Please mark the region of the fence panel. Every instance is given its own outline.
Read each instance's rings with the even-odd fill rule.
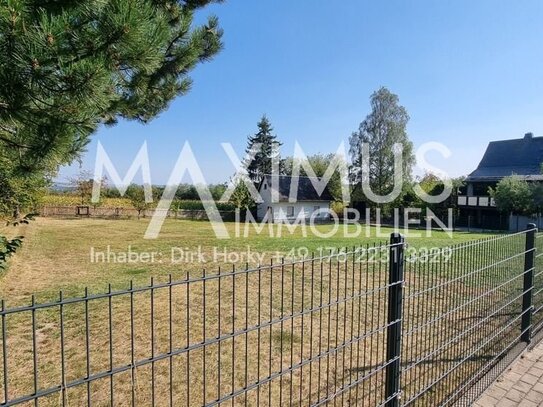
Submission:
[[[535,244],[536,248],[535,261],[534,280],[533,303],[534,308],[533,319],[533,327],[532,334],[535,335],[540,332],[543,327],[543,233],[536,234]]]
[[[175,405],[198,406],[244,405],[265,406],[289,404],[322,405],[334,400],[342,405],[380,405],[385,403],[384,383],[386,367],[391,363],[386,354],[387,332],[392,323],[387,322],[389,245],[345,250],[325,256],[249,269],[187,275],[184,281],[151,282],[150,286],[98,294],[86,293],[85,297],[64,299],[61,294],[57,302],[8,309],[2,305],[1,316],[2,356],[3,370],[0,391],[7,406],[39,400],[40,406],[75,405]]]
[[[521,329],[525,244],[525,232],[461,244],[427,253],[416,252],[406,259],[406,282],[403,315],[404,330],[403,334],[402,371],[403,405],[449,405],[461,398],[472,401],[485,386],[485,381],[480,381],[520,339]]]
[[[512,354],[526,346],[521,340],[523,315],[523,296],[533,292],[533,334],[543,324],[543,233],[535,237],[534,287],[524,288],[527,232],[492,237],[431,251],[406,247],[397,234],[391,244],[344,249],[288,262],[272,263],[258,267],[187,274],[183,281],[151,280],[148,286],[96,294],[87,292],[81,298],[63,298],[61,292],[57,301],[12,308],[0,302],[0,406],[37,404],[45,406],[92,405],[274,406],[291,405],[317,406],[327,404],[376,406],[417,405],[469,405],[507,365]]]

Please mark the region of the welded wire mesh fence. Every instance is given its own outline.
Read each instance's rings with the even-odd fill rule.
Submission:
[[[536,250],[535,257],[534,286],[533,297],[533,304],[534,308],[533,317],[533,329],[532,331],[534,335],[541,332],[543,325],[543,233],[536,234],[535,243]]]
[[[59,297],[58,301],[2,311],[3,403],[10,405],[39,399],[41,405],[129,405],[138,404],[207,406],[220,405],[282,405],[286,403],[320,405],[334,399],[365,404],[380,404],[384,399],[384,371],[390,361],[386,360],[386,331],[392,323],[387,321],[388,259],[391,246],[369,246],[315,258],[248,269],[220,270],[216,273],[189,274],[184,281],[151,282],[150,286],[70,299]]]
[[[526,233],[519,233],[465,243],[443,249],[438,253],[424,257],[416,256],[406,259],[406,283],[403,307],[403,319],[402,386],[403,390],[402,405],[448,405],[461,399],[468,406],[488,384],[491,378],[485,375],[520,341],[521,327]]]
[[[533,310],[522,304],[528,292],[534,296],[533,332],[540,326],[543,282],[540,252],[527,248],[528,232],[498,236],[431,251],[408,248],[397,234],[389,244],[358,247],[289,262],[272,263],[258,267],[187,274],[183,281],[152,280],[148,286],[96,294],[86,293],[80,298],[64,298],[61,292],[56,301],[12,308],[1,305],[0,405],[80,406],[145,405],[226,406],[339,405],[448,405],[472,400],[488,383],[490,373],[514,347],[522,343],[522,317]],[[534,253],[534,288],[525,289],[526,259]],[[536,237],[534,246],[543,249],[543,238]]]

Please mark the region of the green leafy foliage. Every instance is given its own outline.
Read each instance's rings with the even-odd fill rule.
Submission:
[[[534,192],[540,187],[535,184],[531,184],[517,176],[513,175],[514,176],[506,177],[499,181],[495,188],[489,188],[489,195],[495,199],[497,209],[505,213],[512,213],[520,215],[530,215],[536,212],[536,202]]]
[[[336,202],[332,202],[330,208],[337,216],[341,218],[344,216],[344,212],[346,208],[346,206],[343,202],[335,201]]]
[[[79,200],[78,205],[87,205],[98,206],[102,204],[102,199],[98,202],[92,202],[92,194],[94,183],[93,176],[90,171],[82,170],[74,177],[69,180],[72,187],[72,193],[77,196]],[[106,185],[106,178],[100,180],[101,187],[105,189]]]
[[[22,245],[24,237],[23,236],[19,236],[9,239],[7,237],[0,235],[0,270],[2,271],[6,269],[8,260]],[[6,226],[18,226],[24,224],[29,224],[29,221],[34,220],[36,213],[30,213],[19,219],[12,220],[6,222]]]
[[[180,184],[177,189],[175,196],[176,199],[183,200],[201,200],[197,190],[196,186],[191,184]],[[212,184],[207,186],[214,200],[219,200],[222,196],[226,190],[226,184]]]
[[[255,206],[255,202],[247,186],[244,182],[240,181],[236,186],[231,196],[230,201],[236,208],[243,209],[249,209]]]
[[[541,183],[535,183],[531,185],[533,204],[535,212],[539,213],[543,213],[543,183],[539,182]]]
[[[175,200],[172,204],[172,209],[179,210],[205,210],[204,203],[199,200]],[[216,200],[215,204],[219,211],[233,211],[237,208],[233,203],[229,202],[217,202]]]
[[[350,152],[352,160],[352,168],[351,175],[356,189],[360,190],[358,186],[362,180],[362,160],[369,160],[369,184],[374,194],[385,195],[391,192],[394,187],[394,144],[400,144],[403,148],[402,155],[403,161],[402,165],[404,182],[409,182],[415,160],[412,143],[409,139],[407,132],[407,124],[410,119],[406,109],[400,105],[398,96],[392,93],[384,86],[370,96],[372,111],[360,125],[358,130],[352,133],[350,140]],[[369,157],[363,157],[363,144],[369,144]],[[386,206],[395,206],[394,203]],[[359,196],[362,191],[358,191]]]
[[[408,206],[420,208],[431,208],[434,212],[439,208],[445,209],[455,207],[457,202],[458,191],[464,184],[464,178],[462,177],[450,179],[452,186],[452,190],[450,196],[442,202],[438,203],[428,203],[423,201],[420,197],[416,195],[413,188],[417,184],[423,191],[432,196],[436,196],[442,193],[445,188],[444,181],[434,174],[429,172],[416,182],[409,184],[406,192],[404,196],[404,206]]]
[[[131,204],[138,212],[138,219],[144,211],[152,206],[152,202],[146,202],[145,198],[145,194],[144,187],[139,185],[131,184],[126,191],[126,195],[129,199]]]
[[[35,174],[29,174],[25,176],[14,173],[13,170],[6,161],[0,158],[0,219],[5,220],[19,219],[21,212],[32,212],[37,208],[46,192],[46,187],[49,181],[41,175]]]
[[[295,165],[300,167],[300,176],[310,176],[304,168],[302,164],[311,166],[316,176],[320,178],[324,176],[331,163],[336,159],[335,154],[331,153],[327,154],[322,154],[318,153],[307,157],[304,164],[300,159],[297,159],[289,156],[281,161],[281,172],[285,175],[292,175],[293,169]],[[328,188],[335,201],[342,201],[342,183],[340,170],[336,169],[332,175],[328,184]],[[347,167],[347,162],[343,164]]]
[[[192,184],[180,183],[175,194],[175,198],[179,200],[199,200],[200,198],[196,186]],[[227,188],[226,183],[221,183],[219,184],[209,184],[207,186],[214,200],[219,201]],[[102,187],[101,197],[110,198],[122,198],[119,192],[115,187]],[[152,188],[154,197],[160,197],[164,191],[164,186],[153,185]]]
[[[7,267],[8,258],[12,256],[22,245],[23,237],[19,236],[9,240],[4,236],[0,236],[0,270],[4,271]]]
[[[81,197],[70,193],[59,193],[55,194],[49,194],[44,196],[40,201],[42,205],[49,206],[76,206],[81,205]],[[100,206],[106,208],[132,208],[131,201],[127,198],[112,198],[100,196]]]
[[[194,13],[199,9],[219,0],[166,1],[162,0],[7,0],[0,5],[0,181],[0,217],[17,221],[23,210],[36,207],[38,198],[49,178],[54,175],[60,166],[79,158],[91,136],[101,124],[112,125],[120,119],[135,120],[146,123],[165,110],[173,99],[188,92],[191,86],[189,74],[198,64],[209,60],[220,51],[222,31],[219,27],[217,18],[212,16],[200,26],[193,26]],[[83,204],[89,204],[92,179],[79,177],[76,188]],[[4,259],[20,245],[20,239],[10,240],[3,238]]]
[[[212,16],[202,25],[194,26],[193,19],[195,11],[217,1],[211,0],[185,1],[146,0],[88,0],[84,1],[62,0],[8,0],[0,5],[0,143],[0,149],[16,171],[24,173],[56,170],[59,165],[70,163],[83,151],[91,135],[100,124],[114,124],[120,118],[147,122],[166,109],[175,96],[186,94],[191,86],[190,72],[198,64],[209,60],[220,51],[222,33],[216,17]]]

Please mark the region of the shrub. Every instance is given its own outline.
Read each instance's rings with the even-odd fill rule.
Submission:
[[[78,196],[70,194],[51,194],[43,197],[42,204],[48,206],[77,206],[81,205],[81,200]],[[102,197],[100,206],[104,208],[119,208],[136,209],[129,198],[107,198]],[[203,203],[199,200],[174,200],[171,209],[176,210],[205,210]],[[216,205],[219,211],[235,211],[236,207],[233,203],[215,202]],[[155,198],[155,201],[149,205],[149,208],[154,208],[158,202]]]
[[[335,201],[331,203],[331,210],[339,217],[343,217],[346,206],[343,202]]]
[[[196,200],[176,200],[172,205],[172,209],[183,210],[203,210],[205,209],[202,201]],[[221,202],[215,202],[216,205],[219,211],[234,211],[236,208],[234,204]]]

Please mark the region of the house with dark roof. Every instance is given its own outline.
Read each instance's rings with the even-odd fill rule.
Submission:
[[[312,218],[317,221],[324,221],[330,219],[330,206],[333,199],[326,183],[316,178],[300,176],[299,177],[285,176],[272,176],[268,175],[263,177],[257,188],[261,197],[261,201],[257,203],[257,217],[260,221],[265,220],[272,222],[292,222],[302,219],[306,221]]]
[[[501,179],[512,175],[516,175],[529,182],[543,182],[542,166],[543,162],[543,137],[534,137],[532,133],[527,133],[523,138],[510,140],[494,141],[490,143],[478,167],[466,179],[466,186],[458,198],[458,206],[461,212],[456,225],[496,229],[511,229],[511,220],[509,215],[498,212],[494,201],[489,195],[488,191],[490,187],[494,188]]]

